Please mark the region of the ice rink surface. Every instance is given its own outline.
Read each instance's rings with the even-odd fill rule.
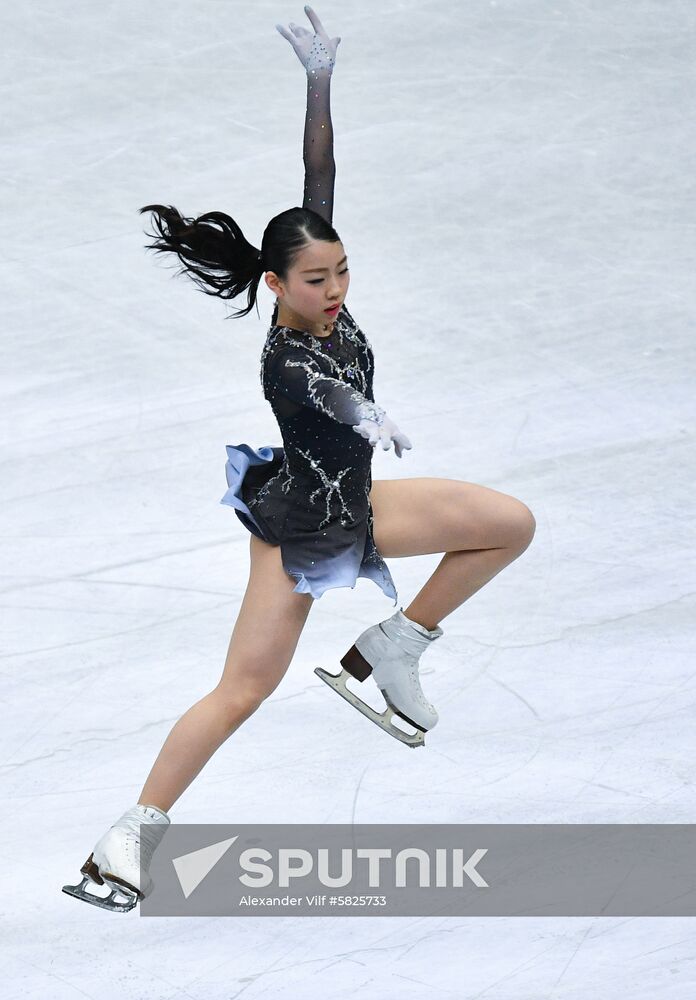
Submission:
[[[331,87],[337,177],[333,220],[351,259],[349,306],[376,352],[375,396],[414,444],[401,460],[377,449],[372,478],[443,477],[479,483],[522,499],[537,517],[537,534],[527,552],[441,623],[446,633],[423,662],[422,683],[441,720],[416,753],[391,739],[330,692],[313,667],[333,668],[360,631],[394,612],[372,581],[328,593],[315,603],[290,668],[276,692],[220,749],[171,812],[181,823],[686,823],[695,821],[696,712],[694,522],[695,7],[684,0],[486,0],[365,3],[318,0],[315,9],[331,36],[342,36]],[[63,895],[99,836],[136,798],[173,722],[217,683],[247,580],[249,536],[230,509],[221,505],[226,443],[281,444],[259,383],[259,359],[274,301],[264,284],[257,312],[240,321],[146,249],[144,203],[174,204],[186,215],[225,210],[257,247],[269,218],[302,201],[305,82],[302,67],[274,24],[306,21],[301,4],[258,2],[2,4],[3,94],[2,629],[0,800],[4,813],[1,965],[5,1000],[146,998],[150,1000],[375,1000],[585,1000],[589,997],[682,999],[696,992],[694,918],[336,918],[160,919],[107,913]],[[439,563],[434,555],[389,561],[404,608]]]

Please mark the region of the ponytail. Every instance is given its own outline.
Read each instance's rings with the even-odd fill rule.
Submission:
[[[183,217],[174,206],[148,205],[139,209],[140,214],[150,211],[159,235],[147,233],[154,241],[146,246],[157,253],[174,252],[183,265],[178,274],[186,273],[206,294],[230,300],[248,289],[248,307],[235,313],[235,318],[249,314],[255,303],[258,286],[264,271],[261,252],[247,241],[237,223],[228,215],[222,212],[208,212],[194,219]]]

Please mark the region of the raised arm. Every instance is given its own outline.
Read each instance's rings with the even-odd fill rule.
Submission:
[[[317,212],[331,224],[333,216],[334,187],[336,170],[333,152],[333,130],[330,111],[330,86],[336,52],[341,37],[329,39],[318,17],[311,7],[305,6],[305,11],[313,27],[312,32],[290,21],[289,28],[276,24],[278,31],[291,43],[307,74],[307,96],[303,151],[305,175],[303,206]]]
[[[330,75],[325,74],[317,76],[308,75],[307,84],[307,101],[303,153],[305,172],[303,207],[312,209],[332,224],[335,179],[336,171],[333,149],[333,131],[330,110]]]

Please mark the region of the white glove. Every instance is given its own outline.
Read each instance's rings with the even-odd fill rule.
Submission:
[[[389,417],[385,414],[380,423],[366,418],[361,420],[359,424],[353,426],[354,431],[370,441],[373,448],[381,439],[383,450],[388,450],[393,439],[396,457],[401,458],[403,450],[412,449],[412,444],[406,436]]]
[[[308,75],[326,75],[331,76],[335,62],[336,50],[342,38],[338,37],[329,39],[318,17],[310,6],[305,6],[304,10],[313,26],[314,33],[290,21],[288,28],[276,23],[277,30],[289,41],[306,70]]]

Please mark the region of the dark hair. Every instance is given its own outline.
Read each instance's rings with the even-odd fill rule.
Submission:
[[[159,235],[148,233],[155,241],[145,247],[156,252],[174,252],[184,265],[178,274],[187,273],[206,294],[230,300],[248,289],[248,307],[233,314],[235,319],[248,314],[256,303],[257,291],[263,272],[271,269],[282,280],[286,280],[287,273],[302,249],[312,240],[339,242],[340,238],[331,224],[310,208],[292,207],[271,219],[264,232],[260,251],[247,241],[235,220],[223,212],[208,212],[194,219],[183,217],[174,206],[148,205],[139,209],[139,213],[152,212]],[[271,322],[275,325],[278,309],[276,304]]]

